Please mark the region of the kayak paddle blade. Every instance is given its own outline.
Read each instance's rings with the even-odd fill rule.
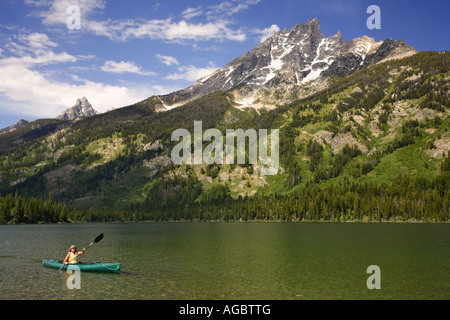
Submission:
[[[103,239],[103,233],[99,235],[94,241],[94,243],[96,243]]]

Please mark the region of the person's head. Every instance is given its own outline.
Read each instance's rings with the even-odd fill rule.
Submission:
[[[71,252],[76,253],[77,251],[77,247],[74,245],[73,245],[69,248],[69,252]]]

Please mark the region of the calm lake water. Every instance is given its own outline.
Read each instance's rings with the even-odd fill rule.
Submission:
[[[430,224],[394,224],[270,223],[111,223],[107,224],[79,224],[0,226],[0,299],[193,299],[257,300],[335,299],[450,299],[450,225]],[[69,290],[66,285],[67,273],[42,266],[41,259],[63,259],[70,245],[76,244],[79,250],[91,243],[99,233],[104,233],[104,239],[87,250],[81,261],[122,262],[122,274],[81,273],[81,289]],[[368,290],[366,283],[370,274],[365,272],[370,265],[378,265],[381,271],[381,290]]]

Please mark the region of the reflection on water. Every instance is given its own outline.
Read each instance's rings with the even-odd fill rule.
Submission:
[[[448,270],[450,259],[450,227],[446,225],[376,224],[348,224],[310,223],[306,224],[248,223],[113,223],[97,224],[0,226],[0,292],[2,299],[446,299],[450,298],[450,277]],[[87,250],[80,260],[86,262],[122,262],[121,274],[109,274],[80,272],[80,289],[69,289],[67,283],[72,273],[42,266],[41,259],[62,260],[71,244],[84,248],[100,233],[104,233],[104,239]],[[365,284],[369,275],[366,271],[369,265],[378,265],[381,270],[381,290],[369,290]]]

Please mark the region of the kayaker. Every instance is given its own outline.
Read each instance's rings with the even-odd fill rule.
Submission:
[[[77,247],[74,245],[73,244],[70,248],[68,253],[65,258],[63,262],[65,265],[72,264],[77,264],[78,262],[77,260],[79,256],[84,254],[86,250],[85,248],[81,251],[77,252]]]

